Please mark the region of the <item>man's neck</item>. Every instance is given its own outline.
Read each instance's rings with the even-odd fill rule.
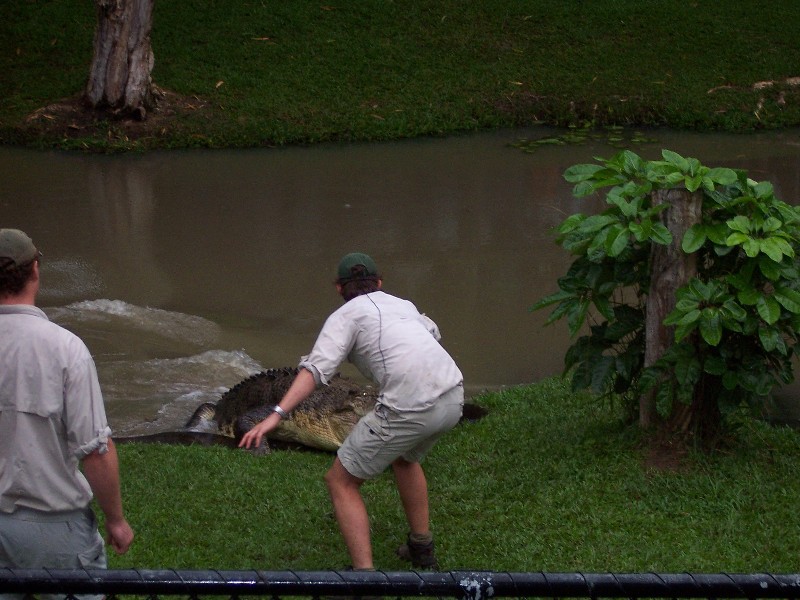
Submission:
[[[25,293],[24,292],[19,294],[2,296],[0,298],[0,305],[35,305],[35,294]]]

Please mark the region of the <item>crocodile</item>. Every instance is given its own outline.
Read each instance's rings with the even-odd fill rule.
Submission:
[[[270,440],[328,451],[336,451],[359,419],[370,411],[376,403],[378,394],[373,387],[359,385],[350,379],[337,375],[331,379],[328,385],[318,387],[310,396],[291,412],[269,436]],[[298,369],[287,367],[260,372],[245,379],[224,393],[218,402],[201,404],[185,424],[187,430],[207,430],[215,424],[219,434],[238,440],[257,423],[265,418],[279,402],[294,380]]]
[[[337,374],[327,385],[318,387],[313,393],[290,413],[268,437],[271,442],[284,447],[298,447],[335,452],[358,421],[374,407],[378,396],[377,390],[370,386],[362,386],[352,380]],[[187,421],[185,427],[187,431],[215,433],[239,441],[246,432],[269,415],[288,389],[297,373],[297,368],[285,367],[260,372],[245,379],[224,393],[216,404],[208,402],[201,404]],[[477,420],[485,415],[486,410],[475,404],[465,403],[463,420]],[[262,453],[270,451],[265,439],[257,452]]]

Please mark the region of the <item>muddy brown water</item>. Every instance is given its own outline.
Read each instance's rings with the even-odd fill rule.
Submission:
[[[603,138],[583,145],[547,146],[525,154],[512,143],[555,133],[538,129],[489,132],[466,136],[387,143],[230,151],[186,151],[119,156],[84,156],[0,147],[0,224],[27,230],[44,253],[40,304],[51,318],[84,337],[96,359],[112,426],[120,436],[179,428],[200,402],[213,400],[243,377],[265,368],[295,365],[310,348],[326,315],[340,304],[332,283],[336,262],[346,251],[359,250],[372,254],[383,273],[385,290],[409,298],[440,325],[444,344],[462,367],[468,394],[531,382],[560,373],[568,340],[565,323],[544,327],[546,312],[530,313],[531,304],[553,290],[571,260],[553,241],[552,228],[570,213],[598,211],[600,202],[575,199],[561,174],[568,166],[617,153]],[[742,135],[654,132],[646,134],[655,141],[629,147],[647,158],[658,158],[662,147],[700,159],[705,165],[746,168],[753,179],[772,181],[781,200],[800,204],[800,131]]]

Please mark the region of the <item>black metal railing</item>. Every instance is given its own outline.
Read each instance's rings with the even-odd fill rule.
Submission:
[[[143,570],[0,569],[0,593],[38,594],[43,593],[66,594],[144,595],[150,598],[175,595],[196,598],[206,595],[245,596],[268,596],[273,599],[285,596],[380,596],[389,598],[407,596],[451,597],[467,600],[485,600],[496,597],[537,598],[678,598],[739,599],[800,598],[800,574],[754,573],[750,574],[636,573],[571,573],[464,571],[433,572],[285,571]]]

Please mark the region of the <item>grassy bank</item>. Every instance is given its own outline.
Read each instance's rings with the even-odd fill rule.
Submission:
[[[147,126],[100,121],[90,126],[56,110],[33,112],[81,91],[88,72],[95,21],[93,5],[85,0],[9,0],[0,4],[0,143],[102,149],[173,147],[249,147],[330,141],[380,140],[541,123],[562,126],[588,123],[744,131],[800,125],[800,44],[797,40],[800,19],[795,0],[777,0],[754,7],[751,1],[710,2],[600,0],[593,2],[490,0],[469,3],[456,0],[321,2],[238,2],[158,0],[155,5],[153,44],[155,56],[154,82],[168,92],[174,116]],[[756,82],[775,82],[756,90]]]
[[[800,456],[800,434],[751,422],[739,432],[735,449],[712,456],[686,456],[666,469],[655,469],[633,432],[622,425],[619,415],[590,399],[573,395],[560,381],[555,379],[478,398],[491,413],[479,422],[459,426],[441,441],[426,463],[432,498],[432,517],[442,568],[521,571],[796,572],[796,504],[800,489],[795,467]],[[332,457],[314,452],[280,451],[263,458],[227,449],[123,444],[120,449],[126,510],[138,537],[129,554],[111,559],[112,568],[251,569],[338,569],[348,563],[322,479]],[[371,518],[377,567],[388,571],[407,568],[392,552],[407,531],[390,474],[363,487]]]

